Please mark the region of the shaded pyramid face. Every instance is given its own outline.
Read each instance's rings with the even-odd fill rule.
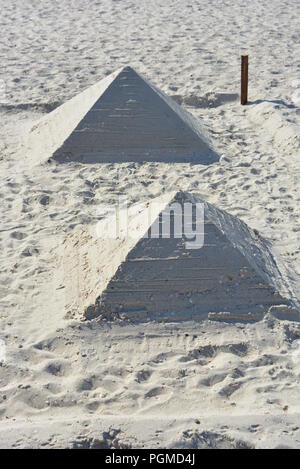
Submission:
[[[59,161],[78,161],[87,163],[136,161],[189,162],[208,164],[218,161],[218,157],[208,140],[203,129],[195,118],[176,103],[138,74],[131,67],[127,67],[113,74],[74,98],[56,110],[44,119],[41,126],[37,126],[34,133],[40,140],[40,145],[43,146],[45,141],[51,140],[47,153],[51,147],[51,153],[48,157],[52,156]]]
[[[261,319],[272,305],[289,305],[292,295],[267,243],[239,220],[196,197],[183,193],[171,194],[163,203],[164,208],[156,213],[148,225],[147,235],[137,240],[120,240],[105,250],[104,246],[107,241],[92,239],[85,244],[81,252],[82,266],[90,265],[91,270],[97,271],[98,279],[110,268],[110,272],[103,284],[90,283],[87,289],[91,294],[84,303],[85,318],[90,319],[98,316],[113,317],[120,315],[137,319],[181,320],[214,318],[244,320]],[[192,222],[194,233],[198,235],[198,245],[186,241],[191,239],[191,229],[188,236],[180,234],[171,218],[171,237],[162,238],[163,227],[171,213],[179,213],[182,207],[183,223],[187,204],[200,207],[199,214],[203,208],[203,218]],[[141,215],[132,223],[140,223]],[[118,242],[121,255],[118,257]],[[107,261],[103,261],[104,250]],[[144,217],[149,219],[145,209]],[[89,254],[90,248],[94,254]],[[158,228],[160,219],[160,233]]]

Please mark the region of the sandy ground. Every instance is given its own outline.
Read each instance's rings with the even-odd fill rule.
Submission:
[[[0,447],[278,447],[300,447],[299,387],[300,367],[300,329],[299,324],[269,316],[257,324],[188,323],[132,325],[121,324],[83,323],[65,319],[56,289],[57,246],[77,225],[96,222],[99,203],[115,203],[120,195],[126,195],[131,202],[143,201],[175,188],[196,192],[210,202],[240,218],[272,242],[290,270],[290,283],[299,291],[300,257],[299,241],[300,221],[299,187],[300,125],[300,105],[296,82],[300,73],[300,46],[297,35],[300,7],[298,1],[209,1],[92,1],[42,1],[0,0],[1,51],[2,65],[0,76],[6,86],[6,98],[0,106],[0,183],[1,205],[0,247],[0,339],[6,347],[6,356],[0,367]],[[28,165],[16,150],[21,135],[41,116],[116,69],[129,64],[135,67],[169,95],[174,97],[204,122],[221,156],[220,163],[209,167],[185,164],[136,163],[93,165]],[[250,53],[250,105],[242,108],[238,102],[240,66],[240,52]]]

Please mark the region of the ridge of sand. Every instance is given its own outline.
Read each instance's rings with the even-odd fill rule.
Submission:
[[[249,117],[255,126],[259,126],[263,131],[264,140],[280,150],[294,162],[296,167],[300,153],[300,127],[294,123],[287,121],[282,110],[278,104],[266,101],[258,104],[253,108],[249,110]]]

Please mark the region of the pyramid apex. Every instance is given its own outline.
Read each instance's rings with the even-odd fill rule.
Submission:
[[[123,69],[120,70],[125,71],[131,71],[136,72],[136,71],[132,66],[128,65],[125,66],[121,68]]]
[[[192,192],[188,191],[180,190],[178,190],[173,192],[173,200],[180,203],[189,202],[193,203],[198,202],[203,202],[203,199],[196,194]]]
[[[116,75],[118,76],[124,73],[135,75],[138,75],[138,73],[132,66],[128,65],[124,66],[119,69],[119,73]]]

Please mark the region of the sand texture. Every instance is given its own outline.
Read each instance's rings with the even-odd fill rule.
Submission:
[[[129,447],[226,448],[300,448],[300,325],[294,300],[300,299],[300,203],[299,183],[300,131],[300,46],[298,38],[300,7],[298,0],[227,1],[89,0],[36,1],[0,0],[1,55],[0,88],[0,190],[1,202],[0,253],[0,447],[125,448]],[[281,301],[273,305],[267,302],[259,322],[226,322],[226,308],[221,321],[214,317],[196,321],[191,317],[169,322],[121,317],[82,320],[87,307],[94,304],[117,270],[121,259],[134,252],[134,244],[86,248],[97,223],[103,219],[98,207],[115,205],[122,196],[131,204],[142,204],[180,190],[196,196],[241,222],[238,243],[246,249],[259,238],[261,251],[273,253],[254,261],[264,280],[292,304]],[[68,159],[49,157],[61,150],[101,95],[128,65],[176,103],[191,120],[202,128],[204,147],[193,144],[185,156],[212,145],[220,160],[203,165],[196,161],[175,162],[170,156],[149,161],[112,159],[83,162],[82,152]],[[249,52],[249,106],[239,105],[240,75],[240,54]],[[168,127],[186,150],[193,140]],[[163,119],[156,130],[160,137],[157,155],[162,155]],[[109,142],[121,151],[125,136],[118,130],[118,139]],[[257,298],[247,290],[242,296],[254,305]],[[104,277],[98,278],[94,270],[104,265]],[[82,246],[73,246],[79,232]],[[243,233],[244,222],[252,237]],[[143,134],[154,147],[150,134]],[[87,251],[86,264],[79,266]],[[163,98],[155,91],[159,104]],[[137,141],[131,155],[136,155]]]

